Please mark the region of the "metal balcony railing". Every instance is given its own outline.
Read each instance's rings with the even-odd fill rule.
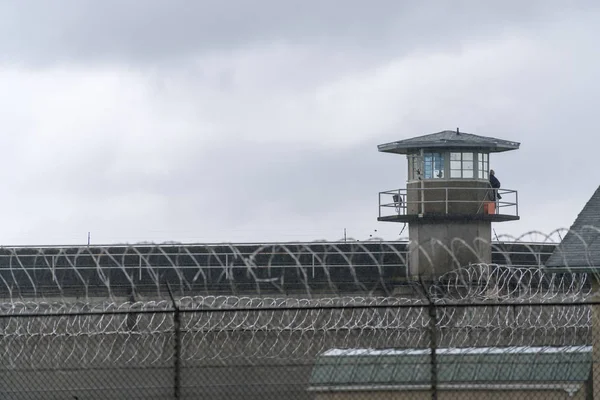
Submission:
[[[517,190],[467,187],[431,187],[427,188],[416,188],[389,190],[379,193],[379,218],[405,215],[445,214],[454,215],[493,214],[518,217],[518,195]],[[496,194],[494,201],[494,190]]]

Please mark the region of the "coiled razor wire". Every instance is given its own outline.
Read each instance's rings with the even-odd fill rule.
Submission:
[[[582,273],[558,274],[551,274],[540,268],[517,268],[486,264],[473,264],[466,267],[461,267],[442,276],[437,285],[432,286],[432,294],[441,299],[465,302],[476,300],[506,302],[549,302],[553,301],[572,302],[581,302],[591,297],[592,293],[592,288],[586,274]]]
[[[289,309],[262,311],[258,309],[232,312],[216,311],[184,312],[182,319],[182,359],[189,362],[241,358],[294,360],[309,358],[332,347],[343,348],[427,348],[430,340],[430,321],[427,307],[415,305],[409,308],[313,309],[309,310]],[[164,363],[173,357],[173,314],[156,312],[151,314],[127,315],[86,315],[51,317],[13,317],[2,322],[2,365],[60,367],[72,365],[84,366],[109,363],[132,363],[136,365]],[[437,308],[438,345],[446,347],[572,345],[583,345],[589,342],[591,313],[590,307],[581,305],[549,306],[521,306],[492,305],[484,307],[455,308],[450,306]]]
[[[428,305],[421,299],[383,298],[339,298],[317,299],[209,297],[198,296],[179,299],[181,309],[182,357],[185,362],[215,361],[239,358],[292,360],[309,358],[329,348],[380,347],[422,348],[428,346],[431,335]],[[15,304],[10,316],[5,316],[1,322],[0,337],[3,365],[12,367],[25,366],[65,367],[69,365],[126,364],[142,365],[167,363],[173,356],[174,325],[173,312],[168,302],[155,302],[96,305],[88,311],[101,311],[105,314],[45,315],[25,316],[32,311],[26,304]],[[575,304],[552,305],[505,304],[499,303],[464,307],[436,304],[438,345],[448,347],[550,345],[584,345],[589,342],[591,329],[591,306]],[[66,306],[52,311],[80,311]],[[40,306],[36,310],[44,312],[51,308]]]

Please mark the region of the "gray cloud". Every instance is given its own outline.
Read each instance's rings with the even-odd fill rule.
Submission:
[[[64,0],[51,2],[31,1],[4,1],[0,5],[0,53],[5,61],[37,65],[46,65],[58,62],[81,62],[178,63],[188,56],[211,51],[220,52],[247,46],[283,42],[295,45],[321,46],[337,53],[360,53],[363,58],[392,56],[389,52],[403,53],[423,50],[430,48],[460,50],[468,41],[478,40],[487,35],[495,35],[520,29],[534,29],[545,21],[573,11],[595,7],[593,2],[567,5],[559,1],[502,2],[486,3],[476,1],[406,2],[382,0],[366,4],[360,0],[315,2],[266,0],[256,1],[220,1],[150,0],[142,2],[134,0]]]
[[[401,225],[377,223],[377,192],[405,186],[406,158],[377,153],[376,144],[460,126],[463,131],[521,141],[522,150],[493,157],[492,163],[505,187],[520,190],[522,222],[495,225],[496,232],[518,234],[531,229],[546,231],[569,225],[598,184],[595,172],[598,140],[594,130],[600,62],[596,49],[598,11],[592,3],[566,7],[560,2],[497,3],[467,2],[429,3],[383,2],[322,2],[309,8],[304,2],[213,2],[105,1],[39,2],[0,2],[0,101],[4,168],[0,172],[5,190],[0,205],[6,212],[1,243],[40,243],[83,242],[90,230],[94,242],[153,240],[247,241],[340,238],[345,227],[350,235],[364,240],[376,229],[384,238],[397,238]]]

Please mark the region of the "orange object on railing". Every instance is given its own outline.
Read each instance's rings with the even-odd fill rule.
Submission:
[[[484,205],[484,214],[495,214],[495,202],[485,202]]]

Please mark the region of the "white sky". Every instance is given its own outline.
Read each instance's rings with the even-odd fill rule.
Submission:
[[[0,244],[84,244],[90,230],[93,243],[189,241],[197,242],[341,239],[345,227],[349,237],[365,240],[371,235],[396,240],[402,225],[377,222],[377,192],[405,186],[406,158],[377,152],[375,145],[458,127],[467,132],[522,142],[518,151],[493,155],[490,161],[504,187],[519,190],[521,221],[493,225],[499,235],[568,228],[599,184],[597,164],[600,140],[595,130],[600,94],[600,55],[596,38],[600,37],[600,3],[551,1],[520,2],[438,1],[409,2],[392,1],[167,1],[6,0],[0,3],[0,104],[3,194],[0,198],[3,213]]]

